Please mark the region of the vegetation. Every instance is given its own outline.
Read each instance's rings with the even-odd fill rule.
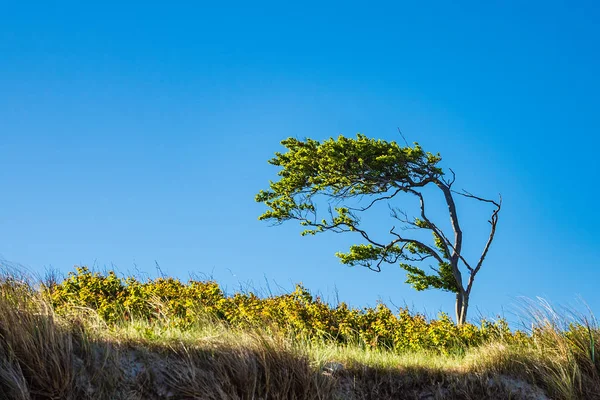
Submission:
[[[503,320],[456,326],[444,314],[432,321],[403,309],[393,314],[385,305],[359,310],[342,305],[328,306],[299,285],[293,293],[261,298],[251,293],[224,294],[214,281],[181,282],[170,277],[144,281],[111,273],[100,274],[81,267],[62,281],[38,283],[6,273],[0,280],[0,398],[15,399],[333,399],[416,399],[542,398],[563,399],[600,399],[600,362],[598,358],[600,329],[586,318],[572,319],[557,314],[549,307],[532,313],[534,323],[529,333],[510,331]]]
[[[437,320],[429,320],[423,315],[410,313],[408,309],[403,308],[394,313],[383,303],[374,308],[355,309],[341,303],[333,307],[318,298],[314,298],[307,289],[298,284],[292,293],[262,298],[252,293],[236,293],[227,297],[217,283],[212,281],[190,281],[185,283],[173,278],[163,278],[142,282],[132,277],[122,279],[113,272],[101,274],[80,266],[63,281],[48,288],[49,299],[58,314],[67,315],[73,308],[94,310],[103,321],[112,326],[123,320],[152,322],[156,320],[168,321],[171,327],[184,330],[194,326],[199,321],[210,319],[235,328],[250,329],[260,327],[268,332],[303,340],[323,340],[341,344],[358,343],[365,347],[387,349],[397,353],[423,350],[445,354],[463,354],[466,348],[476,346],[500,337],[507,341],[519,341],[525,336],[522,332],[511,333],[505,321],[500,320],[493,323],[483,320],[479,326],[470,324],[455,325],[448,316],[442,313]]]
[[[470,295],[475,278],[482,266],[495,235],[501,202],[482,198],[465,191],[458,192],[453,189],[455,178],[453,170],[451,179],[447,179],[440,165],[441,157],[425,151],[418,145],[402,147],[393,141],[377,140],[358,134],[355,140],[341,136],[321,142],[311,139],[301,140],[289,138],[281,142],[288,152],[276,154],[270,163],[281,168],[278,182],[270,182],[270,188],[259,192],[255,200],[264,203],[269,209],[258,218],[279,223],[289,220],[296,220],[307,229],[301,233],[313,235],[326,231],[359,233],[363,243],[351,246],[347,253],[336,253],[343,264],[364,266],[379,272],[383,263],[398,264],[407,272],[407,282],[417,290],[438,289],[456,293],[456,320],[459,325],[466,321]],[[479,259],[472,263],[462,254],[463,234],[458,217],[454,194],[491,204],[494,208],[489,221],[491,227],[489,236]],[[389,239],[378,239],[361,226],[361,215],[382,202],[390,207],[392,219],[391,229],[385,231]],[[446,202],[453,235],[446,234],[440,224],[435,222],[426,211],[424,189],[431,187],[439,190]],[[418,216],[412,217],[403,209],[396,207],[394,202],[401,193],[413,196],[419,204]],[[407,229],[427,232],[432,236],[430,244],[417,234],[407,235]],[[437,263],[437,268],[431,267],[433,273],[428,273],[419,265],[432,260]],[[326,203],[328,214],[318,213],[322,200]],[[467,279],[462,281],[466,270]]]

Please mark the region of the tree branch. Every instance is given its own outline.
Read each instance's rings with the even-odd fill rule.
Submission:
[[[388,196],[379,197],[373,200],[368,206],[361,208],[353,208],[349,207],[349,210],[358,211],[362,212],[367,210],[371,208],[376,202],[383,200],[389,200],[396,196],[399,192],[403,191],[403,189],[402,188],[398,188],[395,192]]]
[[[404,135],[401,131],[399,127],[397,127],[397,129],[400,135],[404,141],[404,142],[406,146],[406,147],[410,147],[407,140],[406,139]]]
[[[451,246],[453,250],[449,260],[452,267],[452,272],[458,288],[461,292],[465,290],[462,283],[462,275],[458,266],[458,260],[461,259],[462,241],[463,234],[459,222],[456,210],[456,206],[452,194],[450,187],[439,180],[435,180],[435,184],[442,190],[447,204],[452,227],[454,234],[454,244]]]
[[[408,192],[418,197],[420,202],[421,218],[427,223],[427,228],[431,230],[442,239],[444,246],[444,250],[446,254],[450,254],[448,246],[449,242],[442,231],[426,216],[425,209],[425,202],[422,193],[412,189],[407,189],[407,193]]]
[[[416,245],[426,250],[426,252],[435,258],[439,263],[444,263],[443,259],[434,249],[418,240],[412,239],[404,238],[395,231],[393,226],[389,233],[393,235],[397,238],[388,244],[388,248],[393,246],[398,243],[411,243]]]
[[[489,236],[481,256],[474,270],[471,272],[467,288],[467,292],[469,294],[476,275],[479,271],[484,261],[495,235],[498,219],[498,215],[501,209],[502,203],[502,197],[500,194],[498,202],[490,200],[481,199],[471,195],[466,197],[476,198],[476,199],[494,204],[496,207],[492,214],[491,218],[488,222],[491,224],[491,228]]]
[[[452,179],[450,180],[446,180],[446,179],[442,177],[441,179],[448,188],[451,188],[454,183],[456,179],[456,175],[454,171],[450,168],[448,168],[449,170],[452,174]]]
[[[469,192],[463,189],[461,192],[456,191],[452,190],[453,193],[460,195],[464,197],[475,199],[484,202],[490,203],[494,205],[498,208],[500,208],[502,200],[501,196],[500,194],[500,198],[499,202],[489,199],[487,199],[476,196]]]

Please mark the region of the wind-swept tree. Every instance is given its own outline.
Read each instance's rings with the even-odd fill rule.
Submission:
[[[276,153],[269,163],[281,168],[278,181],[270,183],[270,188],[259,192],[255,200],[264,203],[269,209],[258,219],[279,222],[297,219],[305,229],[302,235],[331,231],[336,232],[353,232],[360,235],[362,243],[351,246],[348,252],[336,254],[344,264],[364,266],[379,272],[383,263],[398,264],[407,272],[407,282],[418,291],[432,288],[452,292],[456,295],[456,320],[459,325],[466,321],[470,295],[475,278],[482,266],[495,235],[502,198],[497,201],[482,198],[465,191],[456,192],[453,188],[456,174],[449,168],[451,178],[447,177],[439,165],[441,156],[424,151],[417,143],[403,147],[392,141],[377,140],[358,134],[355,139],[341,136],[320,142],[311,139],[300,140],[293,138],[284,139],[281,143],[288,151],[284,153]],[[470,262],[463,255],[463,232],[460,225],[454,194],[489,204],[494,207],[489,222],[491,227],[487,241],[478,260]],[[380,202],[387,202],[391,211],[391,219],[395,225],[384,232],[387,237],[385,241],[376,238],[361,227],[359,217]],[[442,230],[430,217],[427,211],[423,190],[430,186],[439,189],[444,198],[450,220],[451,234]],[[395,206],[399,195],[414,196],[420,206],[417,216],[409,217],[407,212]],[[435,263],[430,272],[420,267],[431,260]],[[423,240],[420,231],[430,231],[432,240]],[[318,215],[317,210],[321,204],[327,204],[325,215]]]

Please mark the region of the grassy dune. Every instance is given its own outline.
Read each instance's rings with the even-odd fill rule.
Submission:
[[[600,330],[584,317],[574,322],[571,315],[560,316],[549,309],[540,308],[532,313],[536,321],[531,332],[517,339],[499,336],[489,337],[483,342],[461,348],[460,352],[443,352],[432,350],[409,351],[362,342],[359,335],[341,342],[332,338],[296,334],[271,326],[233,324],[208,314],[197,314],[194,320],[183,325],[172,322],[166,299],[152,298],[153,319],[122,314],[122,318],[101,316],[97,309],[74,302],[57,306],[50,293],[59,283],[40,284],[5,274],[0,283],[0,399],[7,399],[404,399],[600,399],[600,363],[598,359]]]

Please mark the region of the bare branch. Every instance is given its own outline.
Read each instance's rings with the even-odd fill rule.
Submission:
[[[473,195],[473,194],[463,189],[461,192],[456,191],[452,190],[452,192],[462,196],[465,197],[475,199],[480,201],[489,203],[493,204],[497,207],[500,207],[501,201],[501,194],[499,202],[489,199],[487,199]]]
[[[400,227],[401,230],[409,230],[424,229],[418,226],[414,221],[414,218],[410,219],[406,211],[396,208],[389,206],[390,210],[390,216],[397,220],[405,225]]]
[[[395,192],[388,196],[385,196],[374,199],[369,205],[363,208],[350,208],[349,206],[349,210],[358,211],[362,212],[367,210],[373,206],[376,202],[383,200],[389,200],[396,196],[399,192],[403,191],[403,189],[402,188],[398,188]]]
[[[444,246],[444,250],[446,254],[450,254],[448,246],[450,243],[443,232],[427,217],[425,210],[425,202],[422,193],[412,189],[408,189],[407,191],[412,194],[418,197],[420,202],[421,216],[422,220],[427,224],[427,228],[431,230],[442,239]]]
[[[447,188],[451,188],[454,183],[456,179],[456,175],[454,171],[450,168],[448,168],[449,170],[452,174],[452,179],[450,180],[446,180],[445,178],[441,178],[445,185],[449,187]]]
[[[416,257],[405,255],[403,257],[404,260],[412,262],[421,262],[429,258],[434,257],[431,255],[423,255],[419,257]]]
[[[409,147],[409,145],[404,135],[401,131],[399,127],[397,127],[397,129],[399,133],[404,141],[406,146]]]
[[[495,235],[498,219],[498,215],[501,209],[502,203],[502,197],[503,196],[499,195],[499,202],[491,201],[486,201],[497,205],[489,221],[491,228],[487,243],[486,244],[478,262],[474,270],[471,272],[467,288],[467,292],[469,294],[476,275],[479,271],[484,261]]]

